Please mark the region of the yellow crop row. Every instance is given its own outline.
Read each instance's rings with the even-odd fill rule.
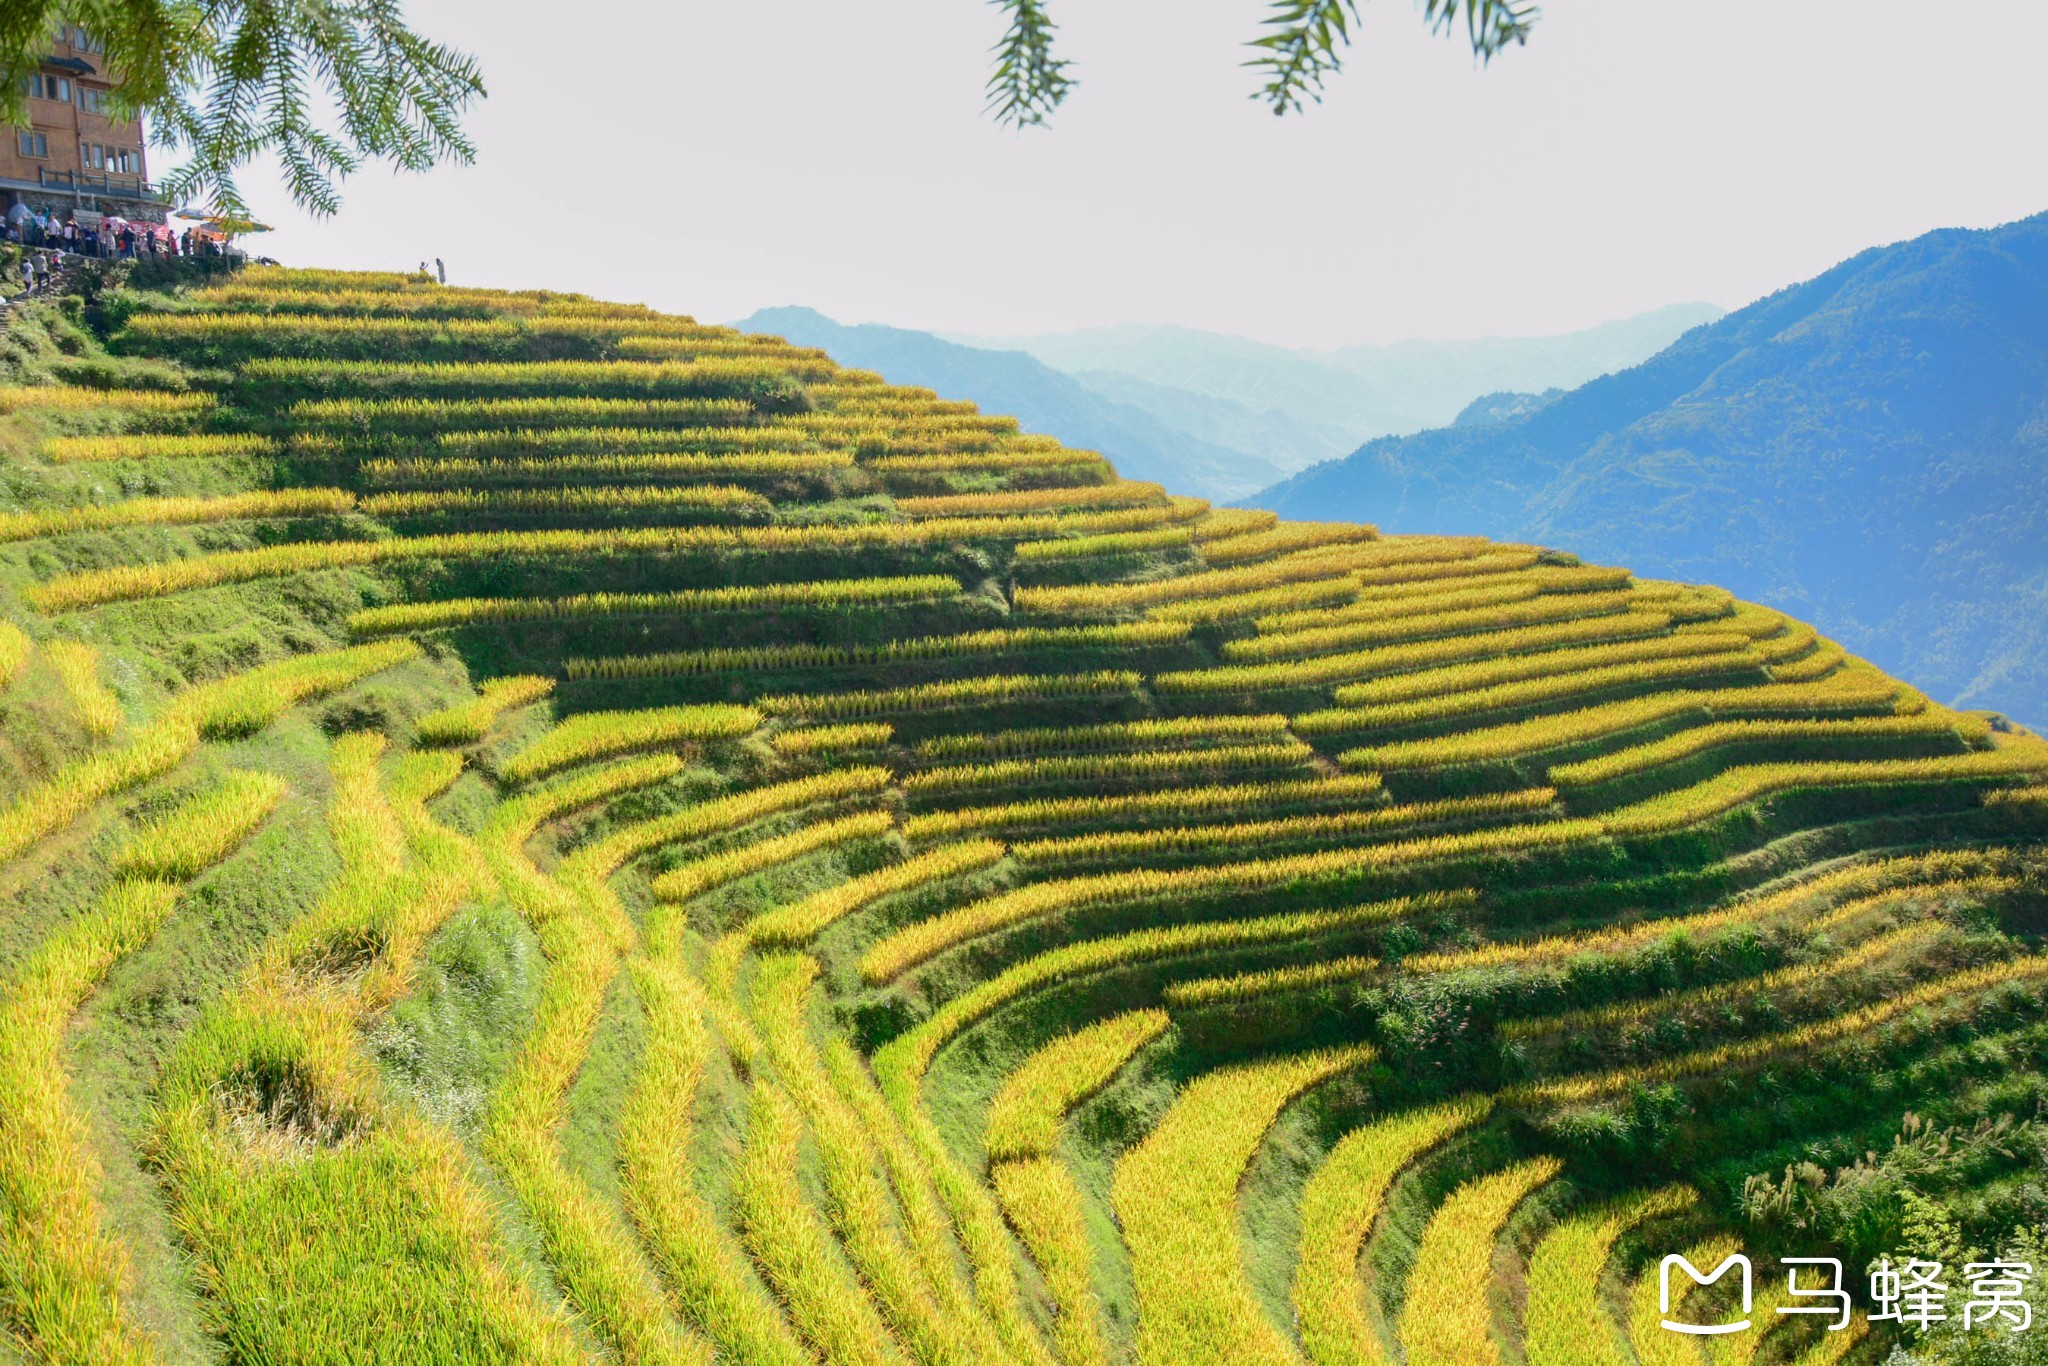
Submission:
[[[661,901],[681,902],[716,887],[769,868],[855,839],[881,836],[893,827],[893,817],[887,812],[866,812],[821,824],[804,826],[786,835],[736,847],[718,854],[691,860],[655,878],[650,888]]]
[[[856,1366],[904,1366],[905,1360],[862,1286],[835,1252],[837,1244],[805,1196],[799,1180],[799,1162],[804,1132],[801,1118],[788,1098],[766,1080],[756,1080],[749,1095],[744,1153],[733,1178],[733,1194],[740,1228],[750,1250],[802,1333],[829,1354],[828,1360]]]
[[[1864,968],[1898,951],[1920,948],[1947,933],[1948,925],[1940,919],[1925,919],[1874,935],[1844,953],[1785,966],[1759,975],[1663,995],[1647,1000],[1619,1002],[1550,1016],[1516,1018],[1502,1023],[1498,1033],[1503,1042],[1566,1034],[1578,1039],[1593,1031],[1638,1022],[1656,1016],[1734,1000],[1769,995],[1824,979],[1847,981]],[[1960,893],[1964,884],[1946,884],[1941,891]]]
[[[1224,539],[1272,529],[1278,524],[1278,515],[1271,511],[1255,509],[1215,508],[1194,525],[1194,538],[1199,542]]]
[[[903,514],[916,519],[976,516],[1000,516],[1058,509],[1151,503],[1165,498],[1165,490],[1158,484],[1127,481],[1107,484],[896,499],[895,507]]]
[[[1211,566],[1240,564],[1323,547],[1373,541],[1379,538],[1377,528],[1363,524],[1311,522],[1287,522],[1269,529],[1230,536],[1205,539],[1202,544],[1202,557]]]
[[[1444,586],[1401,583],[1361,589],[1359,600],[1344,608],[1279,614],[1259,619],[1256,624],[1260,634],[1278,634],[1425,613],[1456,611],[1526,601],[1548,592],[1594,591],[1629,587],[1628,571],[1555,568],[1542,568],[1477,579],[1454,579]]]
[[[1325,734],[1414,724],[1531,706],[1627,687],[1674,681],[1712,681],[1718,676],[1755,675],[1761,662],[1740,637],[1680,636],[1673,635],[1475,662],[1396,675],[1339,688],[1334,695],[1340,707],[1294,717],[1294,724],[1305,734]]]
[[[375,459],[364,461],[359,469],[364,479],[375,484],[436,484],[471,479],[511,482],[541,482],[581,477],[758,478],[817,475],[852,467],[853,457],[843,452],[763,451],[708,454],[681,452],[630,454],[546,455],[497,459],[458,457]]]
[[[225,338],[251,338],[261,341],[283,340],[292,336],[344,336],[395,347],[412,340],[445,338],[465,341],[508,340],[529,334],[525,320],[505,318],[381,317],[345,313],[235,312],[190,312],[141,312],[128,320],[125,333],[138,337],[201,342]]]
[[[187,392],[105,389],[59,385],[0,385],[0,413],[43,410],[71,410],[105,408],[157,416],[198,414],[211,410],[216,400],[210,392]]]
[[[840,372],[827,353],[817,348],[796,347],[777,339],[650,334],[645,332],[618,337],[613,350],[619,357],[648,360],[730,357],[807,366],[803,374],[820,379],[834,379]],[[574,329],[597,337],[619,330],[601,325]]]
[[[899,1217],[894,1193],[880,1170],[885,1155],[879,1137],[832,1081],[807,1025],[818,966],[808,955],[776,954],[764,959],[754,979],[753,1003],[766,1043],[764,1052],[810,1129],[823,1181],[826,1212],[851,1263],[883,1317],[915,1360],[938,1366],[970,1366],[1004,1356],[986,1320],[973,1313],[959,1293],[949,1236],[934,1225],[928,1258],[914,1244],[922,1231]]]
[[[1472,554],[1471,542],[1395,538],[1358,544],[1317,547],[1256,565],[1209,570],[1179,577],[1138,582],[1019,588],[1014,599],[1019,610],[1050,612],[1101,613],[1159,607],[1194,599],[1220,597],[1323,578],[1339,577],[1390,563],[1434,564]]]
[[[33,650],[33,641],[20,628],[9,622],[0,621],[0,688],[4,688],[23,668]]]
[[[1222,814],[1234,811],[1257,812],[1290,806],[1343,805],[1375,798],[1382,790],[1376,773],[1267,784],[1240,784],[1184,788],[1161,792],[1042,799],[993,806],[926,813],[908,818],[903,830],[912,839],[929,838],[969,830],[1061,826],[1083,821],[1137,821],[1158,815]]]
[[[341,489],[300,488],[256,491],[210,498],[190,497],[139,498],[110,503],[5,514],[0,514],[0,542],[131,525],[187,525],[249,518],[336,515],[355,510],[356,497]]]
[[[810,581],[678,590],[664,593],[592,594],[561,598],[452,599],[368,609],[352,614],[347,622],[352,634],[370,635],[507,621],[579,619],[639,615],[682,615],[701,612],[742,611],[784,606],[815,607],[913,601],[955,596],[961,591],[957,581],[942,575],[903,576]]]
[[[1550,780],[1560,786],[1577,787],[1612,781],[1716,749],[1762,743],[1948,736],[1967,741],[1985,741],[1990,734],[1988,722],[1941,710],[1928,710],[1917,713],[1855,717],[1844,719],[1732,720],[1700,725],[1654,741],[1576,763],[1556,766],[1549,773]]]
[[[1167,1030],[1171,1018],[1162,1010],[1129,1011],[1064,1036],[1038,1049],[1008,1076],[990,1103],[984,1129],[984,1146],[991,1163],[1051,1155],[1058,1143],[1061,1124],[1068,1111],[1106,1084],[1141,1049]]]
[[[891,867],[846,881],[794,903],[766,913],[749,922],[745,934],[754,946],[793,946],[806,942],[838,920],[882,898],[991,867],[1004,856],[1003,845],[989,839],[972,839],[932,849]]]
[[[695,509],[729,512],[769,513],[774,505],[757,492],[730,485],[654,486],[463,489],[373,494],[363,498],[358,506],[372,516],[397,517],[441,513],[482,514],[574,514],[610,511],[657,511],[667,509]]]
[[[349,398],[295,401],[286,411],[293,423],[341,426],[398,426],[436,429],[490,423],[556,419],[566,423],[629,423],[663,421],[677,425],[744,421],[756,414],[752,404],[743,399],[629,399],[546,395],[531,397],[487,399]]]
[[[1091,468],[1110,473],[1108,464],[1096,453],[1064,448],[1044,450],[995,448],[957,449],[881,456],[867,462],[867,468],[882,474],[914,474],[959,471],[996,472],[1034,469]],[[894,445],[926,442],[929,438],[892,433],[887,439]],[[980,435],[980,441],[995,440],[994,436]]]
[[[847,717],[900,712],[923,712],[953,708],[1087,697],[1102,697],[1133,694],[1141,682],[1139,675],[1129,671],[1100,671],[1095,673],[1055,675],[985,675],[965,679],[912,685],[883,690],[772,696],[757,699],[756,704],[769,714],[778,716]]]
[[[1699,1194],[1687,1187],[1672,1187],[1636,1194],[1571,1215],[1546,1233],[1530,1255],[1527,1270],[1528,1296],[1523,1323],[1523,1344],[1529,1366],[1628,1366],[1631,1359],[1621,1348],[1621,1338],[1611,1320],[1600,1309],[1602,1276],[1618,1238],[1630,1228],[1656,1218],[1695,1207]],[[1760,1339],[1765,1329],[1748,1336]]]
[[[1327,959],[1300,967],[1248,971],[1227,976],[1205,977],[1171,984],[1161,992],[1166,1005],[1178,1008],[1191,1008],[1249,1000],[1261,996],[1290,991],[1310,990],[1335,983],[1359,981],[1379,966],[1380,960],[1372,956],[1354,955]]]
[[[788,757],[838,754],[878,748],[889,743],[894,733],[894,726],[886,722],[872,722],[800,727],[781,731],[773,735],[771,743],[778,754]]]
[[[1354,600],[1360,589],[1355,575],[1332,570],[1328,576],[1284,583],[1274,587],[1173,602],[1147,610],[1148,619],[1219,623],[1263,616],[1278,609],[1295,610],[1318,604],[1341,604]]]
[[[601,843],[576,851],[588,866],[601,870],[621,864],[627,858],[667,844],[693,841],[729,831],[763,818],[809,806],[876,794],[886,788],[893,776],[886,768],[866,766],[821,773],[769,786],[745,790],[682,809],[676,813],[631,825]],[[662,769],[642,769],[637,765],[653,761],[635,761],[587,775],[593,783],[621,783],[637,779],[637,785],[659,780]],[[554,785],[568,798],[579,797],[598,788],[580,789],[571,783]],[[670,773],[680,767],[671,756],[659,756]],[[603,794],[622,789],[606,785]],[[506,807],[523,799],[516,796]]]
[[[339,515],[355,511],[385,517],[457,512],[543,514],[675,508],[765,512],[773,507],[763,495],[734,486],[584,488],[492,489],[376,494],[359,499],[347,490],[331,488],[294,488],[262,490],[209,498],[191,497],[138,498],[112,503],[0,515],[0,542],[129,525],[190,525],[242,519]]]
[[[1299,1249],[1292,1296],[1303,1347],[1314,1366],[1393,1366],[1394,1360],[1364,1310],[1358,1276],[1359,1258],[1396,1176],[1419,1157],[1457,1133],[1476,1125],[1490,1113],[1491,1101],[1481,1097],[1468,1097],[1378,1120],[1352,1131],[1336,1144],[1306,1184],[1301,1201]]]
[[[880,535],[864,535],[859,527],[638,528],[629,530],[456,533],[365,541],[299,543],[199,556],[167,563],[117,567],[56,578],[28,591],[35,605],[44,611],[99,604],[316,570],[429,558],[487,558],[508,555],[591,555],[702,550],[829,548],[888,543],[897,527],[877,526]]]
[[[1021,542],[1013,550],[1018,563],[1037,563],[1150,552],[1184,547],[1190,544],[1191,534],[1185,527],[1168,527],[1151,530],[1051,540]]]
[[[1198,853],[1241,845],[1289,844],[1312,840],[1334,840],[1443,822],[1489,819],[1543,812],[1556,798],[1553,788],[1534,788],[1517,791],[1368,808],[1321,815],[1302,815],[1243,823],[1172,827],[1076,834],[1020,843],[1012,851],[1020,863],[1033,867],[1167,854]]]
[[[1296,740],[1281,743],[1186,750],[1153,750],[1135,753],[1079,754],[938,767],[907,776],[902,786],[913,797],[994,789],[1016,789],[1050,783],[1142,781],[1147,782],[1185,781],[1200,777],[1301,768],[1314,758],[1314,750]]]
[[[1700,935],[1734,924],[1757,924],[1819,898],[1873,895],[1886,890],[1985,875],[2005,867],[2010,857],[2002,850],[1945,853],[1857,863],[1781,888],[1745,895],[1724,906],[1690,915],[1654,919],[1571,934],[1501,941],[1476,948],[1420,955],[1408,959],[1403,966],[1415,973],[1448,973],[1560,960],[1583,955],[1614,953],[1675,934]]]
[[[1035,1158],[999,1163],[988,1174],[1002,1210],[1039,1270],[1054,1308],[1052,1334],[1062,1366],[1108,1366],[1109,1358],[1103,1342],[1100,1299],[1095,1286],[1093,1254],[1083,1213],[1084,1197],[1069,1170],[1055,1158]]]
[[[58,674],[60,684],[73,712],[89,737],[98,740],[111,736],[127,718],[119,700],[100,678],[100,655],[98,649],[89,643],[68,639],[51,639],[44,644],[43,653]]]
[[[1789,791],[1853,786],[1989,780],[2048,772],[2048,746],[2036,743],[1949,756],[1915,759],[1764,764],[1733,768],[1693,786],[1654,797],[1605,815],[1601,820],[1609,833],[1620,838],[1660,833],[1699,823],[1744,804]]]
[[[1671,619],[1659,612],[1628,611],[1600,617],[1470,634],[1296,661],[1251,665],[1236,665],[1158,675],[1153,684],[1160,693],[1182,695],[1317,687],[1456,662],[1660,634],[1668,628]]]
[[[665,527],[593,530],[489,531],[356,541],[298,543],[204,555],[166,563],[113,567],[55,578],[28,590],[34,605],[45,612],[318,570],[422,559],[464,559],[509,556],[583,556],[651,553],[815,551],[937,544],[960,540],[1027,538],[1135,516],[1150,522],[1175,520],[1182,510],[1170,507],[1076,516],[968,519],[929,522],[799,526]]]
[[[1419,612],[1284,633],[1262,634],[1252,638],[1227,642],[1222,653],[1227,660],[1250,662],[1290,659],[1398,642],[1627,612],[1637,604],[1632,594],[1622,591],[1533,597],[1525,602],[1439,612]]]
[[[1139,1313],[1137,1356],[1160,1366],[1196,1366],[1285,1361],[1295,1353],[1258,1301],[1244,1266],[1237,1196],[1246,1167],[1284,1108],[1307,1090],[1375,1058],[1371,1046],[1356,1045],[1217,1069],[1190,1082],[1146,1139],[1117,1162],[1111,1200],[1129,1250]]]
[[[851,645],[791,644],[694,650],[648,655],[571,658],[563,666],[570,679],[622,679],[874,664],[1013,654],[1038,650],[1143,649],[1185,641],[1190,629],[1181,623],[1130,622],[1068,627],[1001,628],[942,636],[916,637],[871,646]]]
[[[120,850],[113,860],[116,874],[123,878],[178,882],[189,881],[231,854],[269,815],[285,791],[285,782],[275,774],[250,770],[233,770],[212,786],[193,795],[160,820],[140,830]]]
[[[668,707],[634,711],[587,712],[567,718],[505,760],[497,772],[506,783],[520,784],[576,762],[661,745],[728,739],[748,733],[761,723],[761,715],[750,707],[710,704],[691,707]]]
[[[644,451],[710,453],[716,452],[803,449],[811,445],[810,434],[802,427],[778,423],[764,426],[740,425],[674,427],[586,426],[542,428],[500,428],[438,432],[434,439],[436,447],[455,455],[570,453],[624,454]]]
[[[1041,987],[1122,966],[1159,959],[1290,942],[1434,912],[1470,902],[1470,894],[1429,894],[1418,897],[1360,904],[1341,909],[1287,913],[1244,919],[1182,923],[1069,944],[1023,961],[947,1000],[928,1018],[876,1051],[872,1066],[886,1093],[899,1102],[910,1095],[941,1047],[958,1033],[1005,1005]]]
[[[1542,552],[1533,547],[1483,544],[1489,546],[1465,558],[1449,557],[1393,564],[1360,570],[1356,575],[1362,596],[1374,589],[1413,590],[1414,585],[1430,582],[1452,583],[1467,579],[1489,579],[1534,568],[1540,564]]]
[[[791,375],[823,378],[833,370],[815,363],[795,362],[786,365],[750,359],[686,361],[531,361],[434,363],[398,361],[267,358],[250,361],[241,372],[248,379],[289,383],[391,384],[424,393],[496,388],[600,388],[648,392],[706,390],[771,385]],[[859,372],[836,372],[841,380]]]
[[[1345,768],[1360,770],[1402,769],[1512,760],[1566,745],[1583,744],[1653,724],[1691,717],[1705,726],[1718,715],[1856,711],[1897,705],[1890,686],[1834,689],[1825,685],[1772,684],[1741,688],[1663,692],[1492,727],[1415,740],[1347,750],[1338,757]],[[1602,760],[1593,760],[1593,773],[1601,772]]]
[[[2048,955],[2026,955],[1951,974],[1851,1011],[1768,1036],[1734,1042],[1639,1066],[1528,1083],[1502,1092],[1502,1104],[1571,1103],[1598,1098],[1637,1085],[1649,1086],[1708,1073],[1721,1073],[1782,1054],[1803,1051],[1859,1036],[1921,1009],[1958,1006],[1968,997],[2004,986],[2030,984],[2048,977]]]
[[[480,685],[477,698],[426,714],[417,724],[416,737],[420,744],[430,746],[470,744],[482,739],[503,712],[538,700],[552,693],[555,681],[545,677],[515,675],[490,679]]]
[[[1287,731],[1287,717],[1275,714],[1172,717],[1064,728],[1037,728],[933,737],[917,744],[918,757],[928,760],[1008,756],[1069,750],[1122,749],[1167,744],[1183,748],[1207,744],[1280,739]]]
[[[632,1090],[619,1116],[618,1137],[624,1203],[650,1253],[684,1309],[728,1359],[770,1366],[812,1366],[812,1360],[770,1298],[751,1282],[742,1250],[720,1216],[697,1189],[691,1151],[697,1098],[713,1050],[702,987],[669,953],[631,963],[633,979],[647,1011],[647,1043]]]
[[[1323,851],[1274,858],[1170,870],[1140,868],[1039,882],[997,894],[905,927],[871,947],[858,964],[864,980],[871,985],[885,984],[934,956],[971,939],[1058,914],[1114,906],[1206,895],[1249,894],[1286,886],[1353,875],[1386,861],[1380,849]],[[1413,855],[1414,846],[1393,846]],[[1424,844],[1450,843],[1442,837]]]
[[[448,287],[425,293],[390,290],[322,290],[255,287],[236,285],[193,291],[191,299],[221,311],[242,312],[410,317],[415,316],[477,317],[501,313],[527,316],[546,307],[539,299],[496,291]]]
[[[40,1357],[112,1360],[151,1360],[154,1346],[125,1301],[126,1249],[103,1229],[94,1189],[98,1173],[88,1121],[68,1097],[62,1038],[71,1015],[115,963],[147,942],[174,911],[181,884],[227,857],[266,819],[285,787],[274,775],[240,771],[190,799],[132,838],[116,864],[120,878],[95,908],[72,920],[33,949],[11,976],[0,1004],[0,1120],[10,1137],[0,1148],[0,1185],[10,1194],[0,1215],[0,1316],[13,1340]]]
[[[1823,643],[1811,653],[1802,657],[1771,666],[1770,672],[1774,680],[1781,682],[1798,682],[1819,679],[1851,663],[1846,651],[1837,644]]]
[[[1546,1156],[1531,1159],[1459,1187],[1441,1204],[1424,1229],[1408,1281],[1408,1292],[1399,1321],[1399,1336],[1407,1366],[1498,1366],[1502,1359],[1493,1332],[1492,1298],[1482,1288],[1492,1284],[1496,1243],[1514,1208],[1563,1169],[1559,1159]]]
[[[267,437],[250,434],[200,434],[196,435],[104,435],[60,437],[47,440],[38,451],[42,457],[58,464],[158,458],[179,459],[267,455],[276,452],[276,443]]]
[[[252,733],[304,699],[344,687],[358,679],[416,657],[419,647],[410,641],[394,641],[328,653],[299,656],[190,689],[172,701],[162,716],[141,727],[127,743],[68,763],[0,811],[0,864],[15,858],[41,838],[70,823],[98,800],[163,774],[194,752],[207,735]]]

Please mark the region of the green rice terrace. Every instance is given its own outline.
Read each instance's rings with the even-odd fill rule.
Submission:
[[[764,337],[572,295],[448,288],[414,276],[252,267],[235,275],[102,278],[7,315],[0,366],[0,1353],[27,1359],[950,1363],[1679,1364],[1877,1362],[1914,1332],[1866,1319],[1866,1264],[1909,1247],[1949,1252],[1950,1320],[1961,1319],[1964,1259],[2039,1251],[2048,1133],[2048,743],[1989,714],[1951,712],[1773,610],[1539,547],[1209,508],[977,410]],[[1658,1259],[1680,1251],[1704,1270],[1737,1247],[1756,1262],[1755,1329],[1708,1340],[1661,1329],[1666,1313],[1718,1314],[1732,1278],[1660,1306]],[[1783,1256],[1843,1257],[1859,1308],[1847,1330],[1788,1313]]]

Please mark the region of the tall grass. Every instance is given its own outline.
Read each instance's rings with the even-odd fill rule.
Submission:
[[[503,712],[534,702],[552,693],[555,680],[529,675],[514,675],[485,680],[472,700],[432,712],[421,718],[416,728],[417,739],[421,745],[466,745],[481,740]]]
[[[1355,774],[1288,782],[1232,784],[1177,788],[1165,792],[1050,798],[924,813],[909,817],[903,827],[906,835],[919,840],[974,830],[1006,830],[1060,827],[1082,822],[1121,824],[1142,822],[1156,816],[1222,815],[1233,812],[1257,813],[1276,808],[1342,806],[1375,798],[1382,792],[1378,774]]]

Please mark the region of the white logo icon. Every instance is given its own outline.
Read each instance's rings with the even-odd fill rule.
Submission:
[[[1751,1326],[1749,1318],[1752,1300],[1752,1265],[1745,1255],[1736,1252],[1723,1260],[1711,1274],[1704,1275],[1681,1254],[1669,1254],[1662,1259],[1659,1272],[1660,1313],[1667,1316],[1662,1319],[1662,1328],[1688,1335],[1719,1335],[1747,1330]],[[1694,1325],[1675,1322],[1668,1318],[1671,1308],[1671,1271],[1674,1265],[1681,1267],[1697,1286],[1712,1285],[1733,1267],[1739,1266],[1741,1274],[1741,1311],[1743,1318],[1738,1322],[1720,1325]]]

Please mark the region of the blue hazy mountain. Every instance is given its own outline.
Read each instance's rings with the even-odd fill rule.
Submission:
[[[1947,702],[2006,710],[2023,720],[2048,721],[2048,213],[1988,231],[1945,230],[1867,252],[1688,334],[1641,365],[1590,382],[1523,416],[1372,441],[1345,458],[1310,468],[1248,501],[1290,516],[1367,519],[1395,531],[1465,532],[1546,541],[1647,574],[1713,581],[1816,622],[1826,633]]]
[[[764,308],[735,325],[747,330],[781,335],[795,344],[827,348],[841,364],[878,371],[893,383],[930,387],[946,397],[970,399],[989,412],[1016,415],[1026,430],[1054,435],[1069,446],[1095,450],[1108,457],[1124,477],[1159,481],[1172,491],[1223,500],[1243,497],[1283,476],[1287,468],[1253,453],[1216,444],[1167,425],[1144,409],[1107,398],[1024,353],[963,346],[924,332],[872,324],[845,326],[807,307]]]
[[[1723,317],[1722,308],[1691,302],[1557,336],[1404,342],[1321,351],[1293,349],[1235,336],[1176,326],[1126,325],[1024,337],[950,337],[966,344],[1023,350],[1104,395],[1174,418],[1175,424],[1206,439],[1236,446],[1248,438],[1226,437],[1250,424],[1267,424],[1267,445],[1245,445],[1290,468],[1344,454],[1366,439],[1448,424],[1473,400],[1490,392],[1569,388],[1647,359],[1693,327]]]

